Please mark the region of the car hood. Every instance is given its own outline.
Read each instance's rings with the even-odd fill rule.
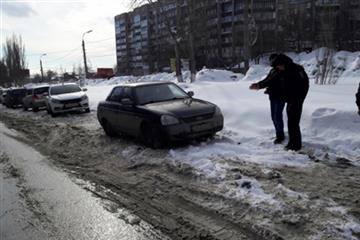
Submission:
[[[77,99],[82,97],[86,95],[84,92],[80,91],[80,92],[69,93],[56,95],[51,95],[52,100],[53,99],[60,100],[68,100]]]
[[[173,115],[179,118],[185,118],[193,116],[203,115],[207,114],[214,113],[216,105],[202,100],[196,99],[192,99],[188,98],[186,99],[182,99],[170,101],[154,103],[147,104],[143,106],[143,108],[163,114],[168,114]]]

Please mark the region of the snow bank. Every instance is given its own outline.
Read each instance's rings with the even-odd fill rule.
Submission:
[[[268,65],[251,65],[245,76],[242,80],[245,81],[259,81],[265,78],[270,70],[272,68]]]
[[[236,74],[230,71],[225,70],[209,69],[205,69],[207,68],[203,69],[196,74],[196,82],[229,82],[241,80],[244,76],[243,74]]]
[[[247,161],[255,164],[301,166],[310,164],[309,158],[305,155],[283,150],[283,146],[274,146],[272,142],[275,135],[273,126],[270,116],[270,110],[268,96],[261,91],[252,91],[248,89],[251,82],[263,79],[271,68],[267,65],[252,65],[245,77],[225,70],[204,69],[197,73],[195,83],[189,84],[190,72],[184,72],[185,83],[179,84],[187,91],[191,90],[195,92],[195,97],[210,101],[216,104],[221,108],[225,118],[225,124],[224,129],[215,140],[205,144],[191,146],[171,151],[171,154],[175,160],[183,160],[212,177],[217,171],[216,167],[204,168],[209,166],[209,159],[223,158],[232,159],[236,161]],[[317,85],[311,84],[309,93],[305,102],[301,124],[303,135],[304,151],[313,153],[319,158],[325,160],[335,160],[339,158],[345,158],[350,160],[355,164],[360,164],[360,117],[356,114],[355,95],[360,77],[360,52],[352,53],[342,51],[334,54],[334,65],[342,71],[337,85]],[[176,77],[174,73],[159,73],[140,77],[119,77],[108,80],[94,80],[88,81],[88,85],[91,108],[96,109],[98,102],[105,99],[115,84],[134,81],[169,81],[176,82]],[[310,76],[317,69],[316,65],[319,52],[314,51],[310,53],[288,54],[294,61],[303,65]],[[286,124],[286,113],[283,118]],[[233,81],[239,79],[242,81]]]

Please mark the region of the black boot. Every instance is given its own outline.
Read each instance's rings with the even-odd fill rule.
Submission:
[[[273,143],[276,144],[281,144],[285,139],[285,138],[284,134],[277,134],[276,138]]]
[[[301,145],[294,145],[290,143],[285,146],[285,150],[299,151],[302,147]]]

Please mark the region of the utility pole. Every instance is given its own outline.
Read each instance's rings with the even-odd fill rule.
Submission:
[[[88,77],[88,70],[86,56],[85,46],[84,37],[85,34],[90,33],[93,31],[91,30],[88,31],[84,33],[83,32],[82,39],[82,45],[83,53],[84,65],[85,75],[85,79],[89,78]]]
[[[42,57],[48,55],[45,53],[41,55],[40,58],[40,64],[41,78],[41,82],[45,81],[44,80],[43,72],[42,59],[41,60]]]
[[[249,60],[250,56],[249,51],[250,44],[249,43],[249,15],[248,17],[249,11],[249,4],[248,0],[244,0],[244,23],[243,32],[244,40],[243,38],[244,43],[243,52],[245,67],[244,65],[245,70],[245,74],[248,71],[249,67]]]

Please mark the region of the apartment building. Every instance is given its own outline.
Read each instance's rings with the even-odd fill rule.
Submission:
[[[122,14],[115,17],[118,70],[118,74],[132,74],[139,75],[164,71],[170,71],[171,59],[175,58],[175,41],[179,44],[180,57],[189,60],[192,42],[197,68],[205,66],[213,68],[232,68],[238,66],[246,59],[250,58],[255,59],[263,54],[278,51],[304,51],[323,45],[352,50],[359,49],[360,33],[359,29],[360,18],[358,14],[360,2],[356,0],[199,0],[190,3],[189,0],[168,0],[145,5],[135,9],[131,12]]]

